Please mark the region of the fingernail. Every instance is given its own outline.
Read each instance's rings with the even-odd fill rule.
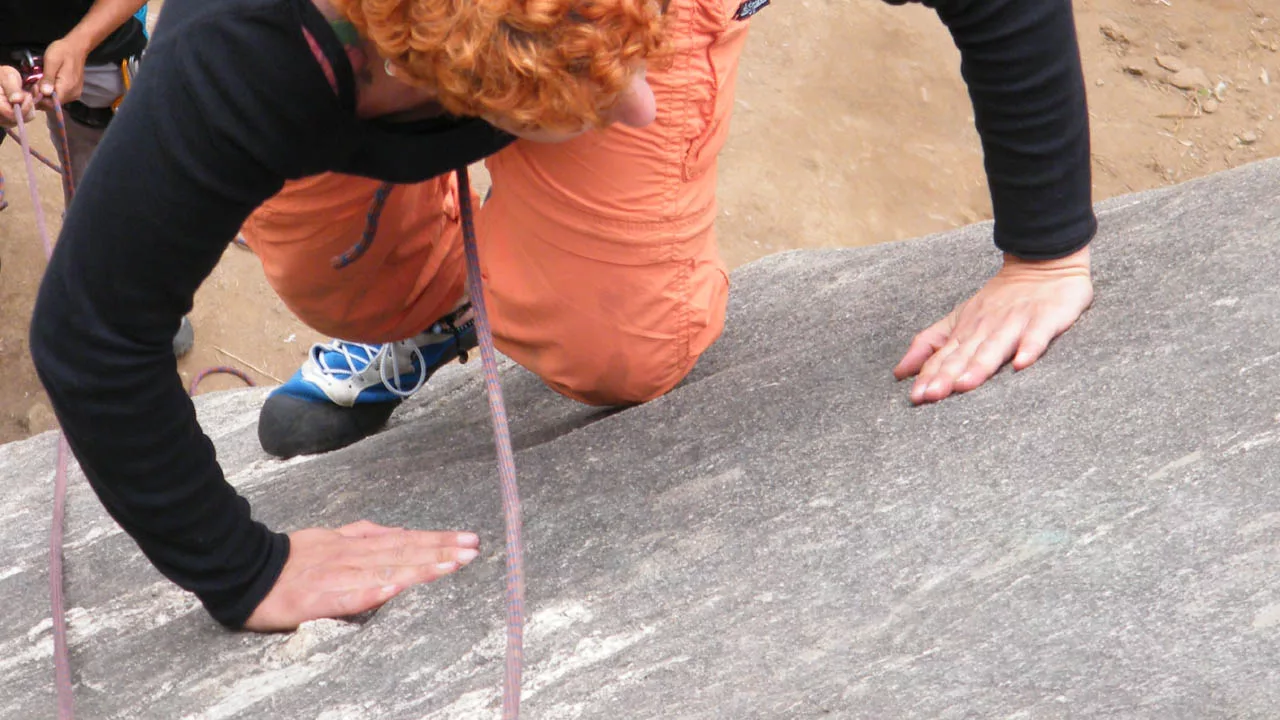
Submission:
[[[941,380],[935,380],[929,384],[926,390],[926,394],[935,393],[941,391],[943,384]]]
[[[41,87],[41,92],[46,95],[52,95],[54,91],[54,87],[49,84],[43,84]]]
[[[474,546],[479,544],[479,536],[473,533],[461,533],[458,537],[459,544],[466,546]]]
[[[957,384],[965,384],[969,383],[972,379],[972,374],[967,372],[960,376],[957,380]]]
[[[463,549],[458,552],[457,555],[458,562],[465,564],[475,559],[480,553],[474,549]]]
[[[451,562],[442,562],[437,565],[437,569],[443,572],[450,572],[455,570],[459,567],[457,562],[449,561]]]

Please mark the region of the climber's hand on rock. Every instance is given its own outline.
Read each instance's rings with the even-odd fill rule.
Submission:
[[[245,629],[259,632],[291,630],[306,621],[355,615],[380,606],[402,591],[414,585],[429,582],[454,571],[478,556],[479,538],[472,533],[415,531],[385,527],[365,520],[334,530],[313,528],[291,533],[289,557],[276,583],[245,624]]]
[[[1003,268],[972,297],[959,305],[948,315],[916,336],[893,374],[900,380],[917,375],[909,396],[914,404],[936,402],[956,392],[967,392],[983,384],[1011,357],[1014,370],[1024,370],[1039,359],[1053,339],[1070,328],[1093,300],[1089,251],[1087,246],[1072,255],[1051,261],[1028,261],[1006,254]]]

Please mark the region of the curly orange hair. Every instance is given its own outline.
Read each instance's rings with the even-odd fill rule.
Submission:
[[[383,57],[395,62],[398,77],[433,90],[443,108],[456,115],[498,117],[519,127],[574,131],[585,124],[602,125],[604,115],[627,87],[633,74],[644,61],[661,59],[669,50],[664,5],[657,0],[332,0],[334,4]]]

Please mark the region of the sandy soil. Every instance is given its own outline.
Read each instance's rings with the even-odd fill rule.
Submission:
[[[741,73],[732,138],[722,156],[720,233],[723,252],[732,267],[787,248],[859,245],[909,238],[990,218],[990,206],[969,102],[958,73],[959,57],[934,13],[919,7],[893,8],[875,0],[790,0],[776,3],[757,14]],[[1076,0],[1077,21],[1090,95],[1093,137],[1095,199],[1171,184],[1280,153],[1280,3],[1264,0]],[[251,253],[229,247],[220,266],[198,294],[192,318],[196,327],[196,349],[178,365],[185,379],[212,365],[237,365],[263,384],[289,377],[318,336],[295,321],[267,287]],[[0,150],[10,206],[0,218],[0,443],[51,427],[52,419],[26,350],[27,326],[43,260],[17,143],[5,142]],[[56,231],[62,198],[56,175],[36,169],[46,214]],[[234,386],[239,381],[215,376],[200,386],[209,390]],[[37,147],[49,151],[48,139],[39,131]]]

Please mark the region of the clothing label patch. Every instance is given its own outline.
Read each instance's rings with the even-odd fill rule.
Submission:
[[[765,7],[769,5],[772,0],[744,0],[735,13],[732,19],[741,21],[749,18]]]

